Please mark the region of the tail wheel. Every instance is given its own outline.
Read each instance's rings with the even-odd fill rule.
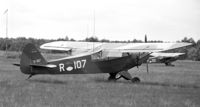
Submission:
[[[167,66],[169,66],[169,63],[167,62],[164,64]]]
[[[135,77],[130,80],[134,83],[139,83],[140,81],[141,80],[137,77]]]
[[[110,73],[110,76],[108,78],[109,81],[115,81],[119,78],[116,78],[117,73]]]

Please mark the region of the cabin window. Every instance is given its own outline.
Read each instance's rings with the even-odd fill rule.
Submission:
[[[92,60],[102,59],[102,51],[99,52],[92,55],[91,56]]]

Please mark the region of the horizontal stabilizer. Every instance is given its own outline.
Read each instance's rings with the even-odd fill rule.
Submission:
[[[13,65],[17,66],[21,66],[20,65],[19,63],[13,63]]]
[[[58,65],[50,64],[44,65],[34,64],[30,64],[30,66],[38,68],[56,68],[57,66]]]
[[[31,64],[29,65],[33,67],[46,68],[53,68],[58,67],[56,65],[52,64],[43,65],[35,64]],[[21,65],[19,63],[15,63],[12,65],[19,66]]]

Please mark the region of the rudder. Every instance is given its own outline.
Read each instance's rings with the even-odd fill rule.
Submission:
[[[34,74],[33,70],[32,72],[32,67],[29,65],[34,64],[47,64],[46,60],[44,58],[39,51],[32,43],[29,43],[26,45],[25,46],[22,53],[20,63],[20,68],[23,73],[28,74]]]

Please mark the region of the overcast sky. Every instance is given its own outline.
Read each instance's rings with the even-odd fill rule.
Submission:
[[[28,37],[56,39],[59,38],[65,38],[65,36],[79,40],[83,39],[87,37],[93,36],[94,26],[94,15],[95,17],[95,36],[100,39],[121,40],[133,40],[134,38],[144,40],[144,35],[147,34],[149,40],[153,40],[174,41],[180,40],[187,36],[187,37],[191,37],[196,40],[200,40],[200,0],[1,0],[0,3],[1,22],[0,23],[0,37],[5,37],[5,14],[3,14],[6,9],[8,9],[9,23],[8,27],[9,37]]]

